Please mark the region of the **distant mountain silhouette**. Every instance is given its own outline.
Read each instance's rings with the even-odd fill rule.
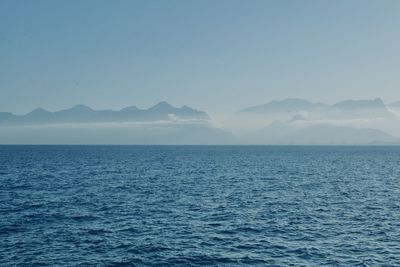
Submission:
[[[328,105],[321,103],[313,103],[303,99],[291,98],[293,99],[276,100],[268,103],[247,108],[241,110],[236,113],[239,115],[243,115],[250,114],[254,115],[271,114],[292,114],[304,111],[312,111],[319,110],[328,106]]]
[[[374,129],[358,129],[350,127],[330,125],[328,124],[315,124],[305,125],[289,122],[285,123],[281,122],[275,122],[270,125],[262,129],[249,134],[243,137],[248,144],[264,144],[307,145],[330,144],[334,145],[345,144],[390,144],[399,143],[399,139],[388,134],[380,130]]]
[[[379,98],[375,98],[377,99],[369,100],[347,100],[339,102],[333,105],[331,108],[335,108],[352,110],[367,109],[384,109],[386,106],[383,101]]]
[[[380,98],[377,98],[372,100],[348,100],[337,103],[329,107],[325,112],[326,116],[337,118],[381,118],[390,117],[394,115],[389,111],[384,103]]]
[[[11,114],[13,113],[7,112],[0,112],[0,125],[6,123],[8,123],[14,119],[15,119],[15,115]]]
[[[110,110],[94,110],[87,106],[83,105],[78,105],[68,109],[52,112],[46,110],[42,108],[38,108],[25,115],[20,116],[5,112],[0,112],[0,125],[23,125],[46,124],[71,123],[86,123],[109,122],[149,121],[168,120],[171,115],[181,119],[209,119],[207,112],[196,110],[186,106],[180,108],[174,107],[166,102],[161,102],[147,109],[139,109],[134,106],[124,108],[118,111]]]
[[[134,106],[125,107],[120,110],[96,110],[84,105],[79,105],[66,109],[52,112],[39,107],[24,115],[15,115],[9,112],[0,112],[0,143],[5,144],[194,144],[243,144],[266,145],[292,144],[301,145],[356,144],[400,144],[399,139],[382,131],[387,131],[397,136],[400,128],[396,126],[399,121],[400,107],[400,102],[396,102],[386,105],[380,98],[369,100],[345,100],[332,105],[311,102],[303,99],[288,99],[275,101],[241,110],[233,117],[232,124],[222,124],[225,128],[219,128],[219,124],[212,121],[206,112],[197,110],[187,106],[175,107],[164,101],[146,109],[141,109]],[[229,133],[226,129],[233,131],[236,135]],[[242,128],[238,130],[231,125]]]
[[[287,119],[299,114],[307,114],[307,116],[316,118],[339,119],[368,118],[386,118],[391,117],[394,115],[380,98],[377,98],[372,100],[347,100],[331,105],[320,103],[313,103],[303,99],[288,99],[277,101],[273,101],[266,104],[256,106],[243,109],[237,112],[237,115],[256,115],[260,116],[280,118],[285,115]]]

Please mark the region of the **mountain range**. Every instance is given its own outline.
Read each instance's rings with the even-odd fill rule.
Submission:
[[[279,100],[275,100],[268,103],[250,107],[241,110],[236,113],[238,115],[259,114],[257,115],[268,114],[285,114],[297,113],[301,111],[314,111],[324,109],[329,106],[322,103],[313,103],[309,101],[302,99],[291,98],[289,99]]]
[[[0,112],[0,143],[5,144],[192,144],[299,144],[400,144],[398,134],[392,135],[385,132],[382,126],[388,125],[389,132],[400,132],[400,127],[395,126],[400,122],[400,102],[386,104],[379,98],[368,100],[345,100],[332,105],[311,102],[305,99],[291,99],[277,100],[264,104],[243,109],[237,112],[233,118],[233,124],[246,129],[240,133],[226,126],[215,126],[222,124],[215,123],[206,112],[194,109],[187,106],[175,107],[164,101],[146,109],[140,109],[135,106],[126,107],[119,110],[96,110],[84,105],[78,105],[71,108],[52,112],[42,108],[38,108],[24,115],[17,115],[7,112]],[[256,126],[253,128],[248,127],[252,122]]]
[[[274,117],[291,116],[302,115],[303,117],[333,119],[344,119],[367,118],[389,118],[395,116],[389,109],[396,107],[400,107],[400,102],[387,105],[379,98],[369,100],[346,100],[330,105],[322,103],[315,103],[302,99],[286,99],[278,101],[272,101],[268,103],[243,109],[237,112],[236,115],[241,116],[248,116],[250,115]]]
[[[393,144],[398,143],[400,139],[386,133],[380,130],[376,129],[357,128],[319,123],[315,124],[310,122],[310,124],[301,122],[292,121],[290,122],[275,122],[266,127],[255,131],[245,136],[244,140],[249,144],[280,145],[351,145],[374,144]]]
[[[87,106],[83,105],[77,105],[71,108],[54,112],[48,111],[42,108],[38,108],[24,115],[17,115],[7,112],[0,112],[0,125],[22,125],[51,124],[74,123],[89,123],[112,122],[153,121],[169,120],[173,116],[180,119],[191,119],[206,120],[210,119],[209,115],[206,112],[193,109],[189,107],[185,106],[178,108],[171,105],[166,102],[161,102],[147,109],[140,109],[135,106],[126,107],[120,110],[94,110]]]

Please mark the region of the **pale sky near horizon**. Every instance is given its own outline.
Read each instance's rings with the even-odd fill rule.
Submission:
[[[50,110],[56,110],[79,104],[86,104],[96,109],[111,108],[116,109],[132,105],[144,108],[163,100],[177,106],[186,105],[213,113],[233,112],[242,108],[278,99],[295,97],[330,103],[345,99],[380,98],[387,102],[400,100],[400,0],[339,0],[335,1],[319,0],[310,1],[278,0],[273,1],[243,0],[183,0],[103,1],[99,0],[43,1],[0,0],[0,111],[11,111],[20,115],[40,106]]]

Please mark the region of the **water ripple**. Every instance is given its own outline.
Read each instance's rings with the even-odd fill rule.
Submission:
[[[0,146],[0,266],[314,266],[400,266],[400,147],[298,147],[138,146]]]

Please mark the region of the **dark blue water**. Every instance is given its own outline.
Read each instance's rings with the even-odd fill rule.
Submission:
[[[94,146],[0,146],[0,266],[18,265],[25,266],[120,266],[352,266],[400,266],[400,147],[246,147]]]

